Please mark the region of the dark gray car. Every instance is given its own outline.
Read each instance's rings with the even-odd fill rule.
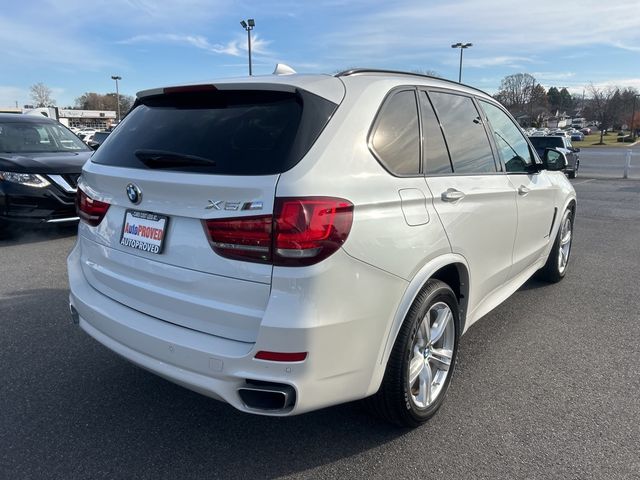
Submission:
[[[559,136],[536,136],[528,137],[540,157],[543,157],[545,149],[552,148],[562,152],[566,155],[568,163],[567,167],[565,171],[569,178],[575,178],[579,169],[579,157],[578,153],[581,149],[572,147],[571,141],[568,137],[557,135]]]

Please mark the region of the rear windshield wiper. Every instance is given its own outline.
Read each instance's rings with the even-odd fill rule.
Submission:
[[[187,166],[204,165],[212,166],[217,164],[215,160],[199,156],[168,151],[147,149],[139,149],[134,152],[135,156],[141,160],[144,164],[150,168],[167,168]]]

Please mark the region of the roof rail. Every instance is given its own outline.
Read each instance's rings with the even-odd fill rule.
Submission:
[[[478,88],[451,80],[435,76],[417,73],[384,69],[362,68],[355,68],[340,72],[335,74],[336,77],[340,77],[353,75],[363,73],[379,73],[412,76],[433,79],[450,83],[455,85],[462,86],[469,88],[490,96],[488,93]]]

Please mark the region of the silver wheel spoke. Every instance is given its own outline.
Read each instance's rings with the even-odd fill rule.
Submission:
[[[419,378],[419,391],[418,395],[417,400],[422,406],[428,406],[431,402],[431,390],[432,376],[430,367],[426,364],[420,373]],[[423,363],[424,366],[424,360]]]
[[[571,239],[571,231],[572,230],[568,229],[567,230],[564,234],[561,240],[561,245],[565,245],[569,243]]]
[[[431,335],[431,343],[434,344],[438,342],[442,336],[450,322],[452,321],[453,317],[451,311],[447,308],[443,308],[438,312],[436,320],[431,328],[430,337]]]
[[[453,354],[452,350],[446,349],[432,348],[430,351],[430,355],[429,360],[434,363],[435,367],[441,370],[448,370],[450,367]]]
[[[429,316],[429,311],[423,319],[419,327],[417,334],[418,337],[421,342],[421,346],[427,346],[430,342]]]
[[[421,373],[425,366],[424,356],[418,353],[411,359],[409,369],[409,387],[413,386],[416,380]]]

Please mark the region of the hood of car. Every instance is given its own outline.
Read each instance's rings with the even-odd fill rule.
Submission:
[[[11,153],[0,153],[0,171],[7,171],[23,173],[59,174],[70,173],[81,173],[84,164],[93,152],[91,151],[83,151],[81,152],[57,152]]]

